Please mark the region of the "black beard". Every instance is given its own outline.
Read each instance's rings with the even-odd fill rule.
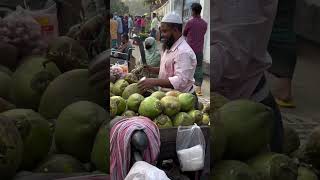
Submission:
[[[170,36],[170,38],[164,41],[163,42],[163,47],[162,45],[163,51],[168,50],[172,47],[175,42],[175,40],[173,36]]]

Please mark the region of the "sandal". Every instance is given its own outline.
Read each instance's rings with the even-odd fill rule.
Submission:
[[[295,108],[296,107],[292,100],[286,101],[276,98],[275,99],[276,103],[281,107],[286,108]]]

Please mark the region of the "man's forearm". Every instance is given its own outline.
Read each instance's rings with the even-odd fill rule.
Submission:
[[[170,79],[154,79],[155,85],[155,86],[159,86],[165,88],[169,88],[173,89],[174,88],[170,81],[168,80]]]

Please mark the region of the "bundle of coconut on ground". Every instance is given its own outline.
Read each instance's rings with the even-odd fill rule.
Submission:
[[[89,57],[87,49],[83,47],[79,41],[70,37],[62,36],[52,39],[47,45],[41,38],[41,29],[27,18],[23,19],[0,19],[0,52],[1,56],[0,65],[0,179],[6,180],[17,179],[50,179],[61,177],[70,176],[74,173],[87,174],[109,174],[109,156],[105,153],[108,149],[108,124],[110,119],[105,108],[104,92],[98,90],[89,84],[89,64],[93,59]]]
[[[228,179],[241,180],[278,180],[282,179],[291,180],[317,180],[319,173],[319,136],[319,128],[316,128],[310,135],[305,144],[300,144],[298,133],[292,127],[285,123],[284,130],[283,153],[271,153],[269,146],[273,124],[273,115],[271,110],[262,104],[253,102],[248,100],[243,100],[229,101],[224,97],[212,91],[211,96],[213,110],[211,113],[211,149],[213,149],[213,155],[211,155],[211,180],[224,180]]]

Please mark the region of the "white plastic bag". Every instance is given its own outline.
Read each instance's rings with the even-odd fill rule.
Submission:
[[[194,125],[192,126],[179,126],[178,128],[176,142],[176,148],[178,157],[180,164],[181,170],[184,171],[197,171],[203,169],[204,165],[205,153],[206,145],[204,136],[201,129],[198,125]]]
[[[59,27],[57,15],[57,9],[55,4],[50,7],[46,9],[33,11],[27,10],[26,9],[26,13],[27,13],[31,16],[40,24],[42,36],[45,41],[48,42],[49,42],[59,36]]]
[[[138,161],[133,165],[128,174],[124,180],[170,180],[167,176],[164,171],[161,170],[154,166],[153,166],[146,162],[142,161]]]

